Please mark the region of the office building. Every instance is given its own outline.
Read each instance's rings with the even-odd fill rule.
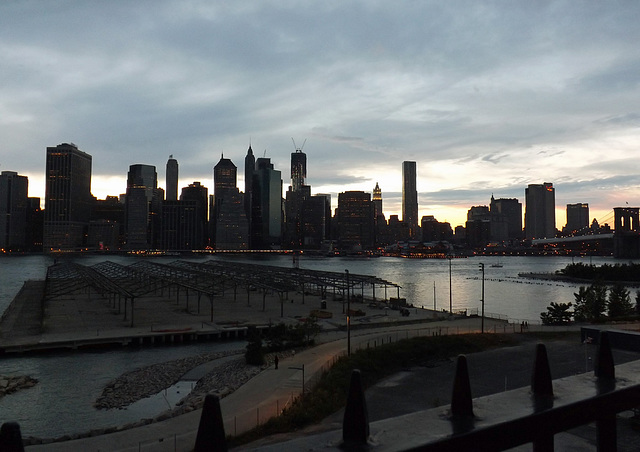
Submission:
[[[563,232],[570,235],[583,235],[589,228],[589,205],[585,203],[566,204],[566,218],[567,222]]]
[[[46,147],[46,172],[45,205],[43,240],[43,248],[45,252],[58,251],[70,251],[81,250],[85,245],[85,237],[90,219],[92,202],[91,183],[92,157],[88,154],[82,151],[73,143],[64,143],[54,147]]]
[[[164,190],[157,188],[157,175],[155,166],[142,164],[130,165],[127,180],[127,189],[125,201],[125,212],[127,248],[131,250],[145,250],[158,248],[160,244],[160,234],[162,202],[164,197]]]
[[[252,202],[251,237],[253,249],[262,249],[279,248],[282,240],[283,219],[282,190],[283,185],[280,171],[275,169],[269,158],[257,158],[256,163],[256,168],[252,185]]]
[[[125,241],[125,204],[119,200],[118,196],[106,196],[105,200],[95,200],[92,211],[91,220],[89,227],[88,242],[89,248],[101,250],[114,250],[121,249]]]
[[[416,180],[417,180],[416,162],[412,161],[404,161],[403,163],[402,180],[403,178],[402,185],[403,189],[402,194],[402,220],[409,229],[410,238],[414,238],[418,231],[418,200]]]
[[[250,144],[244,162],[245,167],[244,182],[245,186],[244,193],[245,214],[249,223],[249,230],[251,230],[252,212],[252,200],[253,202],[252,187],[255,170],[255,157],[253,153],[251,145]],[[249,242],[249,248],[252,249],[251,237],[250,233]]]
[[[374,219],[381,215],[384,216],[383,211],[382,192],[377,181],[373,190],[373,194],[372,199],[374,206]]]
[[[237,168],[233,162],[222,155],[220,160],[214,168],[214,186],[213,209],[211,216],[212,228],[212,240],[215,245],[216,249],[247,249],[249,245],[249,221],[245,209],[244,197],[237,187]]]
[[[189,229],[189,234],[184,241],[189,246],[185,249],[204,249],[208,244],[208,191],[207,187],[202,186],[200,182],[195,181],[188,186],[183,188],[180,197],[180,201],[186,203],[195,203],[189,209],[193,210],[193,224]]]
[[[307,173],[307,161],[306,154],[300,149],[296,149],[296,151],[291,154],[291,187],[293,192],[300,190],[304,186]]]
[[[449,222],[440,222],[432,215],[421,217],[421,222],[422,242],[430,242],[453,241],[453,231]]]
[[[309,247],[309,244],[305,245],[305,223],[308,223],[309,218],[304,218],[304,210],[312,207],[305,207],[305,203],[311,198],[311,187],[305,184],[305,180],[307,173],[307,158],[305,153],[300,149],[296,149],[291,155],[291,184],[286,192],[285,213],[285,232],[284,243],[293,249],[299,249],[305,247]],[[313,228],[316,231],[320,230],[325,225],[317,225]],[[318,218],[315,214],[313,218]]]
[[[481,248],[487,245],[491,240],[491,214],[488,206],[472,206],[467,213],[467,220],[465,224],[467,246],[471,248]]]
[[[525,191],[525,238],[530,239],[554,238],[556,236],[555,219],[555,192],[552,183],[546,183],[540,184],[529,184]]]
[[[22,251],[28,249],[27,238],[27,222],[29,215],[28,186],[28,178],[25,176],[20,176],[17,172],[7,171],[3,171],[0,175],[0,250],[11,251]]]
[[[165,175],[166,179],[166,201],[176,201],[178,198],[178,188],[179,166],[177,160],[173,158],[173,155],[170,155],[169,159],[166,165],[166,171]]]
[[[344,250],[359,251],[370,249],[374,247],[374,208],[370,194],[362,191],[348,191],[338,194],[338,206],[336,211],[338,238],[339,247]]]
[[[214,197],[222,196],[225,190],[228,190],[237,188],[237,168],[230,159],[225,158],[221,154],[221,158],[214,168]]]
[[[510,240],[517,240],[522,239],[522,205],[516,198],[503,198],[495,199],[492,194],[490,206],[491,222],[491,241],[496,242],[506,242]]]

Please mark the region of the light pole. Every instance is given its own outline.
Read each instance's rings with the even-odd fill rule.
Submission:
[[[485,271],[484,273],[485,264],[480,262],[479,266],[482,272],[482,296],[481,300],[482,304],[481,323],[481,333],[484,333],[484,319],[485,293],[485,288],[484,290],[485,282]]]
[[[346,278],[346,285],[347,285],[346,289],[347,295],[347,314],[346,318],[347,324],[347,353],[349,357],[350,355],[350,300],[350,291],[349,274],[349,270],[345,268]]]
[[[449,295],[450,307],[450,316],[452,313],[452,265],[451,267],[452,261],[452,256],[450,255],[448,256],[449,264],[449,285],[450,291]]]

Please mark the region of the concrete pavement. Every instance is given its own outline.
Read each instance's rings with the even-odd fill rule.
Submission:
[[[239,434],[252,428],[273,416],[302,391],[302,366],[304,365],[305,387],[310,387],[322,372],[328,368],[336,357],[346,353],[346,332],[330,332],[321,335],[322,344],[298,353],[280,361],[278,370],[270,367],[220,401],[226,434]],[[201,409],[187,414],[144,426],[113,433],[69,441],[27,447],[27,451],[44,451],[59,452],[72,450],[95,451],[120,451],[124,452],[145,451],[189,451],[194,447]],[[363,348],[419,335],[431,335],[443,328],[463,332],[478,331],[479,319],[462,319],[454,321],[443,321],[426,324],[399,325],[390,327],[352,331],[351,343],[352,351]],[[485,324],[486,328],[502,327],[504,322],[486,319]]]

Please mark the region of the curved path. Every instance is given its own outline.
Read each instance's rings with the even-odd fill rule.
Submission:
[[[318,337],[322,344],[279,361],[279,370],[270,367],[220,401],[227,434],[234,434],[249,430],[274,415],[302,391],[302,367],[304,366],[304,385],[309,387],[323,370],[327,369],[336,357],[346,353],[347,341],[345,332],[327,332]],[[94,451],[190,451],[193,447],[202,410],[196,411],[153,424],[109,434],[57,443],[30,446],[25,449],[30,452],[49,451],[53,452],[73,450]],[[468,318],[452,321],[441,321],[424,324],[401,325],[393,327],[353,330],[351,336],[351,346],[353,350],[419,335],[431,335],[440,329],[452,333],[479,332],[479,319]],[[485,318],[485,329],[502,331],[506,323]]]

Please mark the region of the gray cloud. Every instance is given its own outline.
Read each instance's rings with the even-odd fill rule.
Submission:
[[[634,2],[578,4],[562,1],[497,4],[475,1],[390,3],[381,1],[224,3],[200,1],[85,2],[69,0],[58,2],[5,2],[0,5],[0,96],[0,168],[25,173],[44,174],[44,147],[71,140],[93,156],[95,176],[123,175],[131,163],[156,164],[161,175],[169,153],[177,156],[184,179],[210,181],[212,168],[223,152],[241,168],[249,141],[257,154],[266,150],[287,184],[292,140],[308,139],[309,181],[316,187],[342,185],[371,191],[373,181],[398,174],[401,160],[418,160],[425,183],[444,184],[420,191],[421,204],[449,203],[456,205],[487,203],[493,189],[506,197],[523,197],[527,182],[556,181],[559,199],[579,199],[590,189],[596,196],[607,191],[588,187],[614,187],[638,198],[635,158],[639,143],[640,28],[636,24],[640,6]],[[398,193],[402,185],[398,176],[396,182],[384,181],[389,193]]]

